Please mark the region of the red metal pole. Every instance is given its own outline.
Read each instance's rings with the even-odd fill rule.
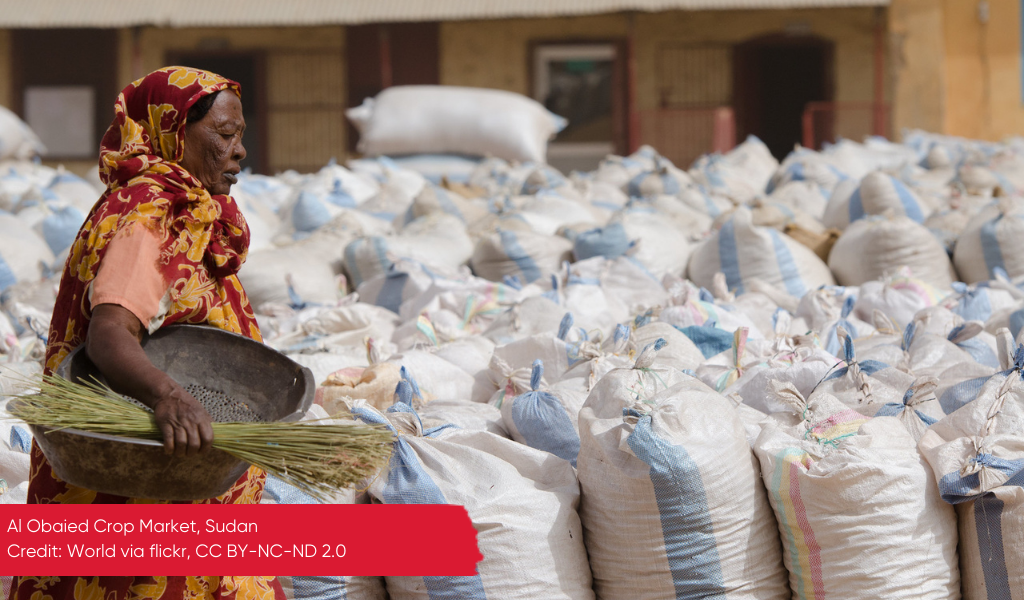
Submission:
[[[391,87],[393,80],[390,37],[389,34],[389,29],[387,25],[381,25],[379,29],[380,52],[381,88],[384,89]]]
[[[874,65],[873,130],[873,134],[879,136],[886,136],[884,89],[885,65],[885,33],[884,8],[878,7],[875,11],[874,46]]]
[[[810,102],[805,108],[802,117],[802,132],[803,136],[802,143],[803,147],[810,149],[815,149],[815,143],[813,127],[813,107]]]
[[[628,27],[625,52],[626,66],[626,107],[628,119],[627,134],[627,146],[630,153],[634,152],[640,147],[640,119],[636,104],[636,65],[634,15],[630,14],[628,18]]]

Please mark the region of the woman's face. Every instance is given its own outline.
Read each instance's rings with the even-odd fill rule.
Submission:
[[[197,178],[212,195],[228,194],[232,184],[236,182],[236,176],[241,170],[240,163],[247,155],[242,143],[242,138],[245,128],[241,102],[236,94],[229,91],[218,94],[206,116],[198,121],[186,125],[183,156],[179,164]]]

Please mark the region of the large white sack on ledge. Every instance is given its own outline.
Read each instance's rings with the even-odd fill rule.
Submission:
[[[688,277],[696,284],[709,289],[713,287],[714,274],[722,271],[726,276],[728,288],[738,293],[746,292],[746,285],[755,278],[785,290],[792,296],[801,297],[808,291],[823,285],[830,285],[835,283],[831,273],[822,261],[811,250],[778,231],[769,228],[753,226],[751,210],[740,207],[723,225],[721,229],[706,240],[692,253],[689,263]]]
[[[841,285],[858,285],[881,278],[903,267],[909,267],[914,277],[940,288],[946,289],[955,279],[953,267],[943,246],[925,227],[903,215],[889,215],[865,217],[851,224],[835,244],[829,254],[829,266]]]
[[[346,114],[360,132],[359,151],[370,156],[394,154],[449,153],[498,157],[509,160],[545,162],[547,141],[565,126],[565,120],[544,108],[540,103],[519,94],[498,90],[449,86],[396,86],[387,89],[358,107],[348,110]]]

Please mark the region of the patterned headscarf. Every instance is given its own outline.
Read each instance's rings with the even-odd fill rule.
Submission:
[[[235,275],[246,258],[250,231],[238,206],[229,195],[211,195],[196,177],[181,167],[187,112],[203,96],[224,90],[239,94],[238,83],[205,71],[182,67],[166,67],[130,84],[121,92],[116,103],[114,120],[101,141],[99,165],[101,177],[107,188],[88,216],[69,252],[51,324],[45,366],[48,373],[56,368],[64,356],[85,340],[91,315],[88,299],[89,290],[110,241],[120,230],[140,222],[156,233],[161,242],[159,268],[170,286],[171,309],[164,323],[206,323],[259,340],[260,336],[252,309]]]

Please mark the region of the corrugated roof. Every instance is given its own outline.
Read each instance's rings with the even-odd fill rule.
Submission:
[[[149,25],[179,27],[211,26],[220,27],[242,27],[247,26],[353,24],[379,22],[468,20],[522,17],[541,17],[583,15],[632,11],[769,9],[824,8],[889,5],[890,0],[286,0],[114,0],[110,1],[56,0],[0,0],[0,28],[83,27],[125,27]]]

